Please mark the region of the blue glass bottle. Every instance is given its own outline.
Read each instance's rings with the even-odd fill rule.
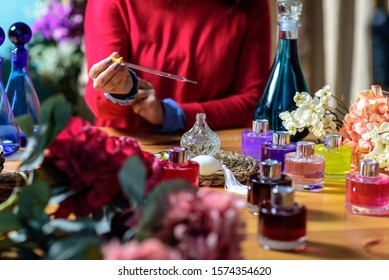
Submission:
[[[15,121],[14,116],[5,91],[2,79],[2,69],[3,57],[0,57],[0,139],[1,153],[7,156],[12,154],[18,150],[20,146],[20,137],[18,128]],[[0,47],[3,43],[5,38],[5,34],[2,28],[0,26]]]
[[[32,34],[30,27],[26,24],[22,22],[15,22],[10,28],[8,32],[9,39],[16,47],[11,51],[12,63],[12,67],[6,88],[7,95],[14,115],[16,117],[27,114],[31,115],[34,125],[34,131],[37,131],[40,109],[40,103],[38,98],[31,78],[28,69],[28,51],[24,46],[30,41]],[[25,136],[21,130],[22,143],[25,139]]]
[[[286,130],[282,125],[282,121],[279,116],[280,112],[288,111],[290,112],[296,109],[297,107],[293,99],[296,92],[309,92],[300,64],[298,54],[298,27],[300,26],[299,19],[302,9],[302,3],[298,1],[278,1],[279,40],[275,58],[268,81],[262,96],[257,103],[254,115],[254,119],[265,119],[269,120],[269,129],[276,131]],[[309,133],[306,131],[299,133],[291,137],[292,141],[300,140]]]

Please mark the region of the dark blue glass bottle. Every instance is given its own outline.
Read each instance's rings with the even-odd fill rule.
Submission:
[[[1,156],[5,155],[6,156],[11,155],[19,149],[20,145],[20,137],[18,128],[15,122],[14,116],[5,91],[2,79],[2,69],[3,57],[0,57],[0,146],[1,144],[0,150]],[[3,43],[5,38],[5,34],[2,28],[0,26],[0,47]],[[4,159],[0,158],[1,162]]]
[[[280,112],[288,111],[290,112],[296,109],[297,107],[293,99],[296,92],[309,92],[300,64],[298,54],[298,46],[297,42],[298,36],[299,18],[302,8],[302,3],[297,1],[279,1],[278,6],[279,40],[275,58],[268,81],[263,94],[257,103],[254,115],[254,119],[265,119],[269,120],[269,129],[276,131],[281,131],[285,129],[279,116]],[[307,133],[299,133],[291,137],[292,141],[300,140]]]
[[[12,63],[12,67],[6,88],[7,95],[14,115],[16,117],[27,114],[31,115],[34,125],[34,131],[36,131],[38,123],[40,110],[40,103],[38,98],[31,78],[28,69],[28,50],[24,47],[30,40],[33,35],[29,26],[22,22],[17,22],[10,27],[8,34],[10,40],[16,47],[11,51]],[[21,130],[22,142],[25,136]]]

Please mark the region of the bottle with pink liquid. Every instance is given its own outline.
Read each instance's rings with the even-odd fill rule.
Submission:
[[[189,159],[189,152],[187,148],[178,146],[177,147],[173,147],[169,149],[169,160],[163,160],[162,163],[163,163],[165,172],[163,177],[163,181],[171,180],[176,179],[184,179],[190,183],[194,186],[199,187],[199,164],[195,161]]]
[[[301,251],[305,249],[306,245],[306,229],[307,211],[304,205],[294,202],[294,192],[292,187],[279,185],[272,188],[271,199],[261,204],[259,213],[258,234],[258,241],[265,249],[269,249],[285,251]]]
[[[379,165],[378,161],[365,159],[360,161],[359,166],[359,172],[350,172],[346,178],[346,193],[345,206],[348,211],[355,214],[378,216],[387,215],[389,214],[389,176],[379,172]]]
[[[324,179],[325,157],[322,155],[314,154],[315,143],[308,141],[300,141],[296,143],[296,152],[285,154],[285,173],[292,177],[292,184],[293,188],[297,191],[306,191],[319,192],[323,190],[324,183]]]

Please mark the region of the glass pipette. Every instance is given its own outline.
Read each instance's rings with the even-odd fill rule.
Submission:
[[[129,68],[153,74],[172,79],[183,82],[187,82],[195,84],[197,84],[197,82],[178,75],[172,74],[165,72],[148,68],[134,64],[126,62],[124,62],[122,57],[118,58],[115,58],[111,57],[112,60],[122,65],[124,65]]]

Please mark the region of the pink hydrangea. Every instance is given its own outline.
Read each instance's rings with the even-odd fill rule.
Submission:
[[[245,206],[244,200],[240,197],[208,188],[203,188],[196,192],[181,191],[169,194],[168,199],[168,209],[164,219],[162,229],[156,235],[164,241],[173,243],[181,252],[183,258],[204,260],[209,259],[240,259],[240,244],[244,237],[243,232],[244,224],[239,218],[239,210]]]
[[[373,85],[370,90],[363,91],[358,96],[355,102],[351,104],[349,113],[344,118],[342,127],[339,132],[345,139],[344,144],[350,146],[353,150],[354,155],[353,159],[354,166],[358,160],[364,155],[372,151],[374,146],[370,136],[370,133],[367,127],[371,123],[378,127],[385,122],[389,122],[389,99],[383,94],[381,86]]]
[[[171,248],[159,240],[155,238],[149,238],[142,242],[132,241],[122,244],[117,240],[112,240],[108,243],[102,245],[101,249],[104,259],[109,260],[174,260],[181,259],[180,253],[178,251]]]

